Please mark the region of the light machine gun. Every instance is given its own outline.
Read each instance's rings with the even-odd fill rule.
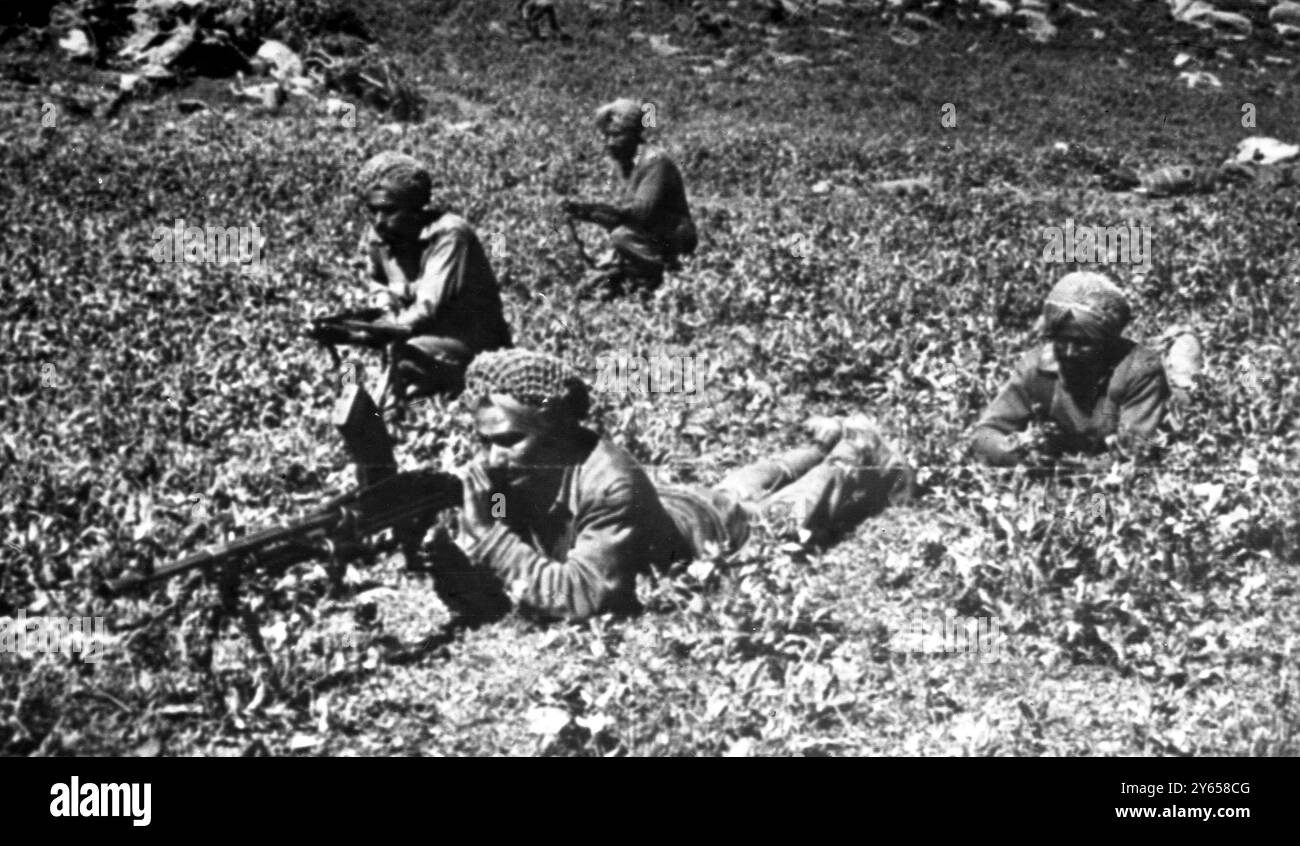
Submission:
[[[277,572],[299,562],[320,561],[336,565],[330,577],[341,580],[341,565],[353,560],[372,560],[379,554],[401,549],[410,567],[417,559],[424,536],[443,510],[461,505],[463,498],[461,479],[450,473],[428,470],[397,472],[392,443],[372,399],[362,386],[350,385],[337,404],[334,421],[357,468],[358,487],[328,502],[324,507],[280,527],[263,530],[192,554],[150,572],[129,574],[106,584],[111,595],[134,591],[195,570],[217,574],[226,585],[236,585],[242,572],[255,569]]]

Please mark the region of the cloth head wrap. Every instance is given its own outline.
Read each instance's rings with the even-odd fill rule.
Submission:
[[[411,156],[392,151],[385,151],[371,158],[362,167],[357,178],[357,188],[363,197],[378,189],[388,191],[398,203],[409,208],[423,208],[430,204],[433,184],[431,173],[426,165]]]
[[[559,359],[543,353],[513,348],[480,353],[471,363],[466,373],[466,385],[461,401],[472,411],[486,403],[494,404],[532,428],[541,428],[558,415],[569,415],[574,422],[585,417],[590,408],[590,389],[572,368]]]
[[[1122,290],[1102,273],[1081,271],[1067,274],[1053,287],[1044,304],[1041,326],[1047,334],[1052,335],[1067,326],[1074,326],[1091,338],[1104,341],[1118,339],[1131,318],[1130,306]]]
[[[628,98],[621,98],[599,107],[595,113],[595,122],[598,130],[607,135],[613,135],[631,132],[641,137],[644,130],[642,119],[643,115],[641,105],[638,101]]]

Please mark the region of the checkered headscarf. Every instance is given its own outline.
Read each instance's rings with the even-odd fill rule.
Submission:
[[[425,164],[414,157],[393,151],[385,151],[370,158],[362,167],[357,177],[357,190],[364,196],[376,189],[386,190],[405,206],[413,208],[423,208],[430,204],[433,184],[431,172]]]
[[[520,404],[542,411],[560,407],[567,408],[576,420],[582,419],[590,409],[590,390],[574,369],[556,357],[543,353],[515,348],[480,353],[474,359],[467,370],[462,401],[471,411],[490,401],[491,394],[506,395]]]

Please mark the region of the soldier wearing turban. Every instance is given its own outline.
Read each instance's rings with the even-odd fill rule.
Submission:
[[[680,171],[672,159],[662,150],[642,147],[645,129],[652,113],[652,105],[625,98],[601,106],[595,113],[595,126],[604,139],[605,151],[617,166],[625,184],[623,200],[618,204],[572,201],[564,203],[564,210],[575,219],[595,223],[610,231],[612,253],[602,264],[602,274],[593,282],[617,292],[629,287],[652,290],[661,284],[665,270],[677,268],[680,255],[692,253],[697,245],[697,237]]]
[[[497,281],[477,235],[466,221],[434,202],[432,173],[425,164],[408,155],[384,151],[366,162],[357,176],[357,190],[368,211],[371,223],[363,242],[373,280],[384,289],[390,312],[378,325],[405,335],[394,365],[406,395],[459,392],[465,367],[478,352],[511,346],[511,336],[504,315]]]
[[[635,576],[715,549],[734,550],[746,541],[754,522],[793,528],[806,540],[823,540],[848,522],[911,495],[912,473],[868,422],[822,418],[811,420],[815,443],[736,471],[711,490],[656,486],[628,453],[581,424],[591,405],[588,385],[559,359],[541,353],[512,349],[481,354],[470,366],[462,402],[473,413],[482,453],[463,473],[465,495],[460,522],[460,553],[433,555],[436,588],[446,604],[461,619],[488,618],[514,604],[543,617],[578,620],[602,613],[636,610]]]
[[[1021,435],[1032,425],[1042,426],[1054,433],[1048,447],[1051,452],[1102,452],[1111,436],[1142,438],[1151,435],[1164,417],[1170,390],[1159,353],[1122,336],[1131,318],[1130,304],[1121,289],[1101,273],[1076,272],[1065,275],[1047,295],[1039,325],[1048,343],[1024,355],[1010,381],[983,414],[974,428],[972,446],[975,453],[993,466],[1015,465],[1026,457]]]

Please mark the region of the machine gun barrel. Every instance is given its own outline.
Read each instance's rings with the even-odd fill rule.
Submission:
[[[217,547],[203,549],[149,573],[130,574],[107,583],[109,593],[118,594],[163,581],[192,570],[211,569],[233,564],[243,569],[253,567],[274,568],[319,558],[338,557],[352,558],[368,550],[380,551],[381,545],[369,539],[389,529],[423,534],[441,510],[461,504],[463,494],[460,479],[449,473],[434,471],[414,471],[395,474],[377,483],[340,496],[321,509],[286,526],[259,531]]]

